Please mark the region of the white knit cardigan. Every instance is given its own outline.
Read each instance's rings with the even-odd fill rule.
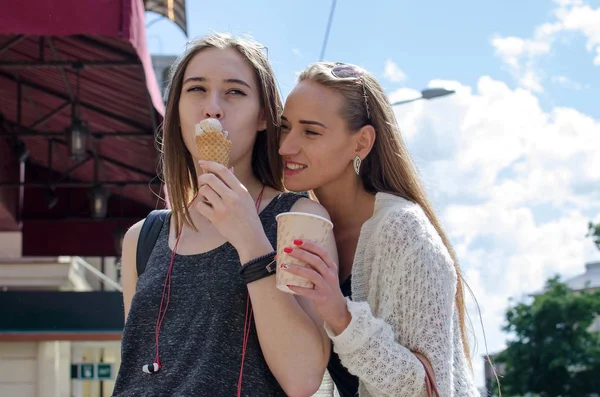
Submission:
[[[352,271],[352,299],[347,299],[347,305],[352,317],[350,324],[341,334],[335,335],[329,327],[325,328],[343,365],[360,380],[359,397],[382,396],[411,397],[425,396],[425,372],[421,363],[410,351],[417,351],[425,355],[433,367],[436,384],[441,396],[461,396],[474,397],[480,395],[475,386],[471,368],[465,356],[458,321],[458,313],[455,301],[457,277],[453,261],[440,237],[420,206],[397,196],[384,193],[377,193],[374,214],[361,228]],[[327,375],[317,395],[322,396],[333,393],[331,380]]]

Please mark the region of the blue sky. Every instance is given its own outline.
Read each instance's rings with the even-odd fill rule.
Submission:
[[[585,236],[589,219],[600,221],[600,13],[600,0],[501,0],[487,1],[461,0],[450,2],[440,0],[367,2],[339,0],[337,6],[325,59],[359,64],[377,75],[393,100],[405,98],[428,86],[455,88],[455,95],[431,101],[418,101],[395,109],[401,128],[437,210],[459,256],[466,277],[479,302],[491,353],[503,348],[507,336],[500,331],[509,297],[519,298],[540,289],[547,278],[559,272],[565,279],[584,272],[584,263],[600,259],[600,254]],[[219,2],[187,1],[190,38],[214,31],[249,34],[266,45],[284,97],[293,87],[295,73],[319,58],[331,2],[322,0],[290,1],[226,1]],[[187,40],[175,25],[164,18],[148,29],[148,43],[152,54],[180,54]],[[473,302],[468,303],[478,347],[474,360],[478,383],[482,385],[482,364],[479,358],[485,351],[479,318]],[[147,22],[155,20],[157,14],[147,14]]]
[[[326,59],[357,63],[383,78],[384,62],[389,59],[397,63],[409,77],[404,83],[383,82],[389,90],[405,85],[417,89],[425,87],[428,81],[435,78],[457,80],[472,86],[482,74],[511,83],[510,74],[496,56],[490,41],[496,35],[527,37],[531,35],[534,27],[550,19],[556,4],[549,0],[533,0],[525,2],[519,0],[489,1],[462,0],[451,2],[438,0],[373,2],[373,7],[366,7],[363,0],[338,1],[326,54]],[[187,1],[189,38],[197,37],[211,31],[225,31],[251,35],[269,47],[269,53],[285,96],[293,85],[295,72],[319,58],[331,3],[323,0],[306,0],[302,2],[263,0],[248,2],[237,0],[226,0],[221,2]],[[550,61],[542,63],[547,73],[555,75],[570,75],[573,80],[581,80],[597,88],[600,82],[599,69],[590,62],[591,55],[585,50],[585,38],[574,33],[568,43],[559,45],[559,51],[547,57]],[[594,106],[594,89],[577,91],[552,83],[540,98],[544,106],[574,106],[596,117],[600,117],[600,106]],[[152,53],[179,54],[187,39],[173,23],[163,18],[148,28],[148,43]],[[147,12],[147,22],[153,21],[157,16]],[[600,1],[594,0],[587,3],[598,8]]]

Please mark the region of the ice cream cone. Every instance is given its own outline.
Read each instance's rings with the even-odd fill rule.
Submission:
[[[223,131],[220,122],[216,119],[208,118],[196,125],[196,132],[195,139],[199,154],[201,160],[217,162],[227,167],[229,164],[229,159],[232,142],[227,137],[227,132]]]
[[[229,159],[232,142],[224,137],[223,133],[215,132],[211,132],[207,133],[204,133],[195,137],[200,159],[207,161],[213,161],[221,164],[227,167],[229,164]]]

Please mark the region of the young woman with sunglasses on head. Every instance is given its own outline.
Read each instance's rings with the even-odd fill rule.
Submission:
[[[420,396],[437,394],[441,396],[479,396],[473,380],[465,323],[465,310],[461,273],[455,254],[426,196],[399,132],[392,108],[381,86],[372,75],[354,65],[318,62],[300,73],[299,82],[287,98],[282,118],[279,152],[284,162],[284,186],[291,191],[311,191],[330,214],[333,223],[339,261],[329,255],[326,249],[309,241],[299,241],[287,249],[292,256],[309,264],[310,268],[282,264],[285,270],[314,282],[315,288],[289,287],[312,301],[334,345],[328,369],[341,396]]]
[[[309,299],[286,294],[276,289],[274,274],[267,270],[274,260],[276,239],[276,214],[290,210],[329,216],[319,204],[295,193],[283,193],[281,161],[277,154],[277,133],[281,103],[273,73],[260,45],[249,40],[216,34],[191,43],[173,68],[163,127],[162,150],[163,171],[172,210],[166,218],[145,269],[139,278],[136,269],[136,248],[144,220],[136,224],[126,234],[123,246],[122,273],[126,322],[122,342],[122,360],[113,396],[311,396],[320,385],[330,355],[330,341]],[[219,120],[232,143],[229,165],[231,169],[214,162],[201,162],[195,142],[195,125],[208,117]],[[332,235],[330,254],[336,254]]]

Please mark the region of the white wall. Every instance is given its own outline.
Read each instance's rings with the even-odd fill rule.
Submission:
[[[37,397],[70,397],[70,375],[71,353],[71,342],[67,341],[46,341],[38,343],[37,372]]]
[[[5,397],[37,397],[37,385],[38,367],[37,363],[38,351],[38,342],[0,342],[0,396]]]
[[[44,342],[0,342],[0,396],[5,397],[70,397],[70,341],[46,341]]]

